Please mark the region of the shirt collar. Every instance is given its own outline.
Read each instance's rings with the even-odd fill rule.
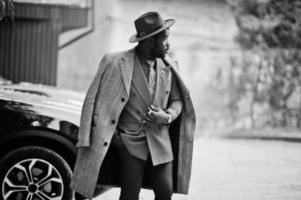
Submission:
[[[146,60],[147,65],[150,67],[155,67],[155,60]]]

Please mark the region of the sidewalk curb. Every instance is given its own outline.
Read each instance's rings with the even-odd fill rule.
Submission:
[[[263,129],[249,129],[229,130],[224,132],[220,132],[216,134],[213,134],[212,138],[213,137],[221,138],[234,139],[248,139],[253,140],[251,139],[258,140],[274,140],[278,141],[297,142],[301,142],[301,130],[291,129],[283,129],[281,128],[277,129],[269,128],[265,128]]]
[[[256,136],[257,135],[249,136],[245,136],[239,135],[241,136],[233,135],[229,135],[231,136],[226,136],[223,138],[232,139],[245,139],[254,140],[252,139],[257,140],[274,140],[278,141],[295,142],[300,142],[301,144],[301,137],[290,137],[274,136],[258,136],[260,135]]]

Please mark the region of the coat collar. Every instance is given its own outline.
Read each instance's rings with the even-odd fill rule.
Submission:
[[[119,65],[123,79],[123,80],[127,95],[129,95],[131,84],[134,69],[136,53],[136,47],[124,52],[121,57],[121,59]],[[169,60],[161,59],[156,59],[156,63],[157,67],[156,71],[157,75],[156,82],[156,87],[154,96],[153,101],[150,97],[150,93],[147,87],[146,93],[149,93],[147,94],[143,94],[144,99],[146,104],[148,105],[152,103],[158,104],[156,102],[157,98],[155,98],[159,95],[161,86],[163,83],[161,79],[161,72],[165,70],[166,66],[167,68],[169,67],[173,68],[174,71],[178,72],[177,68],[173,66],[173,65]],[[150,102],[146,99],[150,99],[151,102]],[[141,72],[143,73],[142,70],[141,68]]]
[[[182,93],[186,96],[189,96],[189,91],[185,85],[182,79],[181,78],[179,69],[178,64],[178,63],[171,60],[171,59],[167,57],[162,60],[165,64],[165,65],[170,67],[174,74],[177,79],[177,81],[181,82],[182,89]]]
[[[129,95],[130,88],[131,84],[132,77],[134,66],[135,48],[134,48],[127,51],[122,55],[119,65],[123,79],[123,80],[127,95]]]

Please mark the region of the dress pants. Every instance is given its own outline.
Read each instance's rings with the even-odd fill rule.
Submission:
[[[120,162],[121,186],[121,192],[119,200],[138,200],[140,191],[142,186],[143,178],[145,170],[147,170],[146,172],[149,176],[155,196],[155,200],[171,200],[173,189],[172,170],[173,166],[171,162],[166,163],[155,166],[152,166],[150,159],[147,161],[142,160],[135,157],[131,156],[123,143],[119,135],[114,135],[112,143],[113,147],[117,148],[117,150]]]

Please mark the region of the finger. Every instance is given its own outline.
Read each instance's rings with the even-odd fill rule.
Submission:
[[[152,118],[152,117],[154,113],[154,111],[150,109],[147,109],[149,110],[145,113],[143,114],[146,116],[150,118]]]
[[[153,120],[152,116],[148,115],[149,114],[144,114],[144,120],[148,121],[146,122],[151,122]]]
[[[152,111],[151,115],[147,115],[153,119],[158,117],[159,113],[160,112]]]
[[[153,111],[150,117],[154,123],[155,122],[159,119],[157,118],[160,118],[160,112]]]
[[[142,122],[143,124],[147,124],[152,122],[150,119],[144,118]]]
[[[152,105],[151,105],[150,108],[154,111],[158,112],[158,111],[161,109],[156,107]]]

